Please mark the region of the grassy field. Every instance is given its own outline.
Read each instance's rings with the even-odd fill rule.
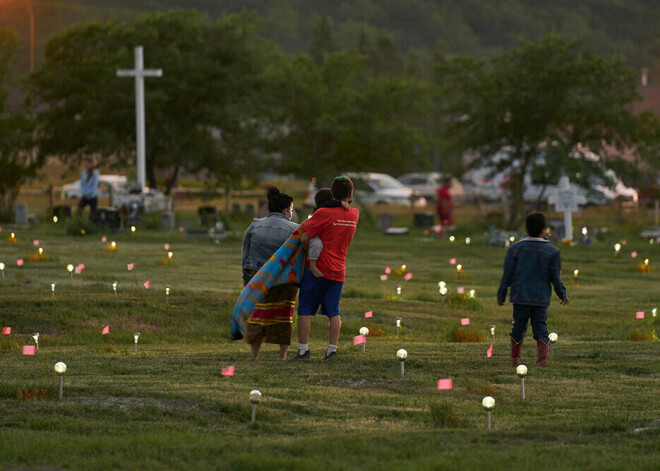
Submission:
[[[116,253],[108,250],[99,233],[76,237],[66,235],[63,226],[43,223],[31,229],[16,229],[17,244],[5,240],[12,228],[3,226],[0,244],[0,262],[7,264],[0,285],[0,324],[12,327],[12,335],[0,337],[0,468],[134,469],[658,469],[660,428],[635,433],[660,417],[660,350],[657,341],[634,341],[632,337],[650,338],[654,328],[650,309],[660,304],[659,273],[640,273],[636,266],[647,257],[652,268],[660,256],[660,246],[636,238],[637,223],[610,224],[609,232],[592,246],[562,246],[563,272],[571,303],[562,307],[554,299],[549,311],[549,328],[560,336],[548,369],[534,368],[536,353],[529,330],[522,361],[529,367],[524,402],[520,397],[520,381],[509,364],[510,307],[497,308],[495,296],[505,249],[486,245],[483,230],[466,220],[453,243],[413,231],[407,237],[386,237],[371,229],[366,215],[349,252],[348,277],[342,301],[343,325],[337,362],[320,361],[327,343],[327,320],[317,316],[312,323],[312,362],[277,362],[277,346],[266,344],[258,361],[250,361],[248,344],[228,340],[228,319],[240,288],[240,240],[246,221],[234,221],[235,234],[220,243],[185,240],[183,234],[139,230],[134,234],[106,235],[119,244]],[[379,279],[386,266],[397,268],[404,263],[414,277],[408,282],[393,274],[387,282]],[[487,394],[496,398],[492,429],[487,431],[481,401]],[[463,317],[471,319],[467,333],[485,340],[471,343],[454,342]],[[52,366],[60,360],[67,364],[62,402],[57,399],[57,378]],[[40,350],[35,357],[21,355],[21,345],[32,345],[30,334],[40,332]],[[264,393],[253,425],[248,393],[255,388]],[[365,351],[351,342],[362,325],[371,328]],[[401,377],[397,349],[407,348],[406,375]],[[493,358],[487,358],[490,324],[496,324]],[[450,291],[445,303],[440,302],[437,284],[446,280]],[[437,391],[437,379],[453,378],[453,390]],[[475,301],[456,294],[458,286],[477,291]],[[71,279],[65,266],[85,264],[85,270]],[[35,238],[44,250],[43,261],[29,261],[36,255]],[[170,243],[175,257],[167,264],[163,244]],[[464,267],[460,279],[449,261],[453,257]],[[235,365],[234,377],[222,377],[221,368]],[[141,332],[137,355],[133,350],[133,332]],[[613,243],[628,240],[616,258]],[[402,317],[401,333],[396,337],[395,318]],[[635,319],[636,311],[646,311],[646,320]],[[402,295],[394,300],[396,285],[402,285]],[[580,269],[577,285],[573,283],[573,269]],[[114,297],[111,282],[118,281],[118,295]],[[368,309],[374,312],[372,320],[363,318]],[[55,297],[51,297],[51,281],[56,281]],[[173,287],[168,301],[163,287]],[[109,324],[110,335],[100,333]]]

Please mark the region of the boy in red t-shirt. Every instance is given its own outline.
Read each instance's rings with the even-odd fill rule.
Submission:
[[[353,207],[347,211],[343,206],[335,208],[319,208],[312,217],[301,224],[304,233],[301,239],[303,245],[307,250],[310,238],[319,236],[323,244],[323,249],[317,261],[317,267],[323,277],[317,278],[311,270],[306,270],[300,285],[298,315],[298,328],[299,350],[293,360],[311,359],[308,343],[311,321],[311,316],[315,315],[320,305],[321,312],[329,318],[329,346],[323,359],[335,358],[341,323],[339,305],[346,269],[345,264],[347,250],[355,233],[359,217],[359,211]],[[332,196],[335,200],[350,203],[353,193],[353,183],[347,176],[335,177],[331,187]]]

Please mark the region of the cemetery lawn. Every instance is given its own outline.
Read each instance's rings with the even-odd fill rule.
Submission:
[[[655,328],[650,309],[660,306],[659,273],[639,273],[636,265],[648,257],[652,266],[660,260],[660,247],[637,238],[633,229],[624,225],[611,228],[606,239],[591,246],[562,246],[563,276],[571,303],[561,307],[555,297],[549,310],[549,330],[560,335],[548,368],[535,368],[536,346],[528,329],[522,360],[529,368],[524,402],[520,397],[520,381],[509,364],[510,306],[498,308],[495,297],[506,249],[485,245],[483,230],[461,230],[455,243],[426,236],[414,228],[407,237],[388,237],[360,227],[349,252],[348,275],[342,299],[343,324],[337,360],[321,361],[327,342],[327,320],[319,315],[312,321],[311,362],[278,362],[276,345],[264,345],[259,361],[250,361],[248,344],[229,340],[228,325],[233,304],[242,287],[240,264],[242,228],[222,242],[184,240],[183,234],[144,231],[107,237],[118,242],[118,251],[110,252],[98,234],[75,237],[65,235],[62,227],[43,223],[33,229],[17,229],[18,243],[7,243],[8,226],[0,234],[0,261],[6,264],[4,280],[0,279],[0,324],[12,327],[12,335],[0,337],[0,468],[97,469],[228,469],[232,470],[323,469],[658,469],[660,461],[660,428],[649,425],[660,416],[660,344],[650,339]],[[486,429],[481,399],[488,394],[496,399],[491,431]],[[379,279],[386,266],[397,268],[404,263],[414,276],[409,282],[392,273],[386,282]],[[461,318],[471,318],[466,333],[481,338],[482,342],[455,343]],[[59,401],[54,363],[65,361],[64,399]],[[253,425],[248,394],[254,388],[264,393]],[[351,341],[362,325],[371,329],[365,352]],[[22,356],[21,346],[32,345],[33,332],[40,332],[38,355]],[[403,379],[395,353],[400,347],[409,351]],[[83,273],[70,279],[66,264],[86,264]],[[453,378],[453,390],[436,390],[437,379]],[[496,325],[493,358],[486,358],[492,324]],[[455,294],[458,287],[476,290],[476,301]],[[441,304],[437,283],[446,280],[450,293]],[[35,238],[45,250],[43,261],[29,261],[36,253]],[[455,257],[464,268],[460,280],[449,260]],[[614,257],[613,243],[628,239],[619,256]],[[222,377],[221,368],[235,365],[234,377]],[[164,243],[170,243],[174,257],[168,265]],[[138,354],[134,354],[133,332],[140,332]],[[402,285],[401,299],[391,299],[397,285]],[[396,337],[395,318],[402,317],[401,333]],[[577,284],[571,284],[575,267],[580,270]],[[118,280],[118,296],[113,295],[111,282]],[[173,287],[167,304],[164,285]],[[645,320],[635,319],[636,311],[645,311]],[[51,282],[56,281],[55,298],[51,299]],[[463,241],[467,234],[473,239],[468,247]],[[298,345],[294,335],[290,357]],[[100,335],[107,324],[111,334]]]

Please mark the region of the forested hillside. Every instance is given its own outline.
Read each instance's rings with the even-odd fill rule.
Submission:
[[[262,33],[287,52],[307,51],[320,18],[326,14],[331,20],[336,47],[354,47],[365,33],[372,38],[388,36],[405,51],[413,50],[423,61],[430,58],[435,46],[450,52],[486,56],[513,45],[521,38],[533,39],[554,30],[568,37],[579,37],[599,52],[622,54],[637,68],[648,67],[653,75],[660,75],[660,19],[657,0],[556,0],[552,2],[537,0],[367,0],[340,1],[314,0],[32,0],[36,27],[37,63],[39,63],[41,49],[50,38],[73,23],[94,19],[128,19],[144,11],[177,9],[196,9],[212,17],[244,10],[257,10],[262,21]],[[0,26],[14,26],[20,34],[19,66],[22,71],[27,68],[29,28],[27,9],[24,0],[8,0],[2,3]]]

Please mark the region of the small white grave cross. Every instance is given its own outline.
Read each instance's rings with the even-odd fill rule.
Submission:
[[[144,193],[146,183],[146,161],[145,156],[146,152],[145,135],[145,119],[144,96],[144,77],[162,77],[162,69],[144,69],[143,56],[143,46],[136,46],[134,50],[135,60],[135,69],[122,69],[117,71],[117,77],[135,77],[135,83],[136,106],[137,164],[137,177],[140,188]]]
[[[555,212],[563,212],[564,216],[564,224],[565,230],[564,241],[571,241],[573,233],[572,220],[572,212],[578,211],[578,205],[586,203],[586,198],[582,195],[578,195],[577,190],[573,187],[571,187],[569,179],[566,175],[559,178],[558,189],[548,196],[548,202],[555,205]]]

